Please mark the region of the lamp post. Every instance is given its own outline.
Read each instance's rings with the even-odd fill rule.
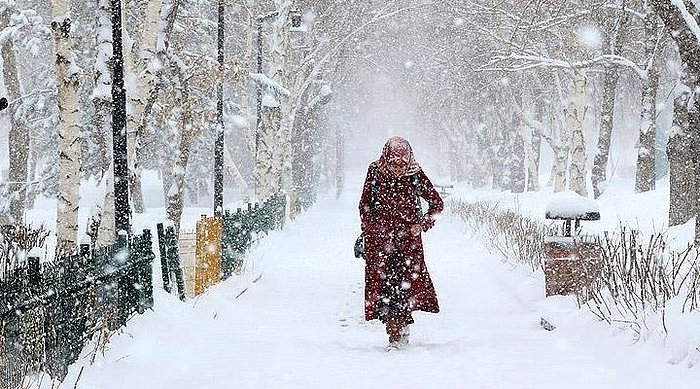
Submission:
[[[214,216],[221,216],[223,213],[223,177],[224,131],[223,108],[223,94],[224,50],[224,0],[218,0],[218,56],[219,74],[220,78],[217,93],[218,100],[217,103],[217,136],[215,144],[214,179]]]
[[[126,119],[126,95],[124,85],[124,68],[122,44],[121,0],[111,0],[112,10],[111,20],[112,18],[113,71],[112,92],[113,114],[113,155],[114,177],[115,211],[115,224],[116,238],[119,239],[120,233],[130,235],[131,231],[130,227],[127,152]]]

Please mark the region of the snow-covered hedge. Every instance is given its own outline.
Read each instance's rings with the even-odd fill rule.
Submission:
[[[633,330],[638,339],[655,332],[667,335],[670,331],[667,322],[669,315],[678,321],[679,315],[700,314],[700,249],[691,243],[683,251],[675,251],[670,248],[665,233],[654,233],[648,241],[643,241],[638,230],[621,225],[615,231],[607,232],[602,236],[587,237],[601,246],[603,254],[603,267],[600,276],[589,289],[583,290],[576,296],[581,306],[585,306],[599,318],[613,325],[622,325]],[[519,212],[500,208],[497,202],[478,202],[472,203],[460,200],[452,200],[447,203],[453,214],[461,219],[488,248],[501,254],[508,259],[526,264],[534,271],[542,271],[543,243],[547,236],[555,235],[557,228],[543,222],[522,216]]]
[[[460,217],[463,222],[468,225],[472,232],[479,236],[483,242],[489,249],[500,253],[507,258],[529,265],[533,271],[541,270],[542,266],[543,245],[544,237],[554,235],[556,229],[540,222],[523,216],[516,211],[500,209],[498,203],[486,202],[471,203],[459,200],[452,200],[447,203],[454,214]]]

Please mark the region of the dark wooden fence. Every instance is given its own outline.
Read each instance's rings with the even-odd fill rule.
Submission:
[[[240,208],[234,213],[227,210],[224,215],[223,222],[222,251],[222,279],[226,279],[232,275],[235,269],[241,266],[245,253],[254,241],[255,234],[263,233],[267,234],[270,230],[282,228],[285,219],[286,207],[286,197],[281,194],[272,197],[260,205],[256,203],[255,206],[249,203],[245,212]]]
[[[16,265],[0,268],[0,389],[23,387],[28,375],[43,372],[60,381],[65,378],[69,366],[78,359],[87,343],[95,334],[105,330],[113,331],[125,325],[132,315],[153,307],[152,267],[154,258],[151,230],[145,230],[128,242],[124,239],[110,247],[94,250],[88,245],[82,245],[79,253],[62,257],[52,262],[43,263],[36,257],[30,257]],[[285,220],[286,200],[284,195],[277,195],[261,204],[248,204],[247,210],[227,211],[223,218],[221,269],[222,280],[228,278],[242,263],[245,253],[257,239],[271,230],[281,228]],[[164,288],[169,293],[175,284],[181,299],[185,300],[185,288],[178,250],[177,238],[173,227],[158,224],[158,244]]]
[[[95,250],[84,244],[78,253],[60,258],[52,262],[39,263],[39,258],[28,258],[26,263],[0,275],[0,388],[18,388],[28,374],[43,372],[61,381],[66,375],[68,367],[77,360],[88,340],[102,329],[114,330],[124,325],[133,313],[142,313],[153,305],[152,264],[154,257],[150,230],[144,230],[142,234],[135,236],[128,244],[125,237],[109,248]]]

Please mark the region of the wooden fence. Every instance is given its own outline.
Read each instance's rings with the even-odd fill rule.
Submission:
[[[0,278],[0,389],[20,387],[28,374],[43,372],[60,381],[66,376],[68,367],[77,360],[88,340],[101,329],[115,330],[124,325],[133,313],[141,313],[153,306],[152,265],[154,255],[151,246],[152,240],[150,230],[144,230],[142,234],[134,237],[129,243],[125,237],[113,246],[94,251],[89,245],[82,245],[79,253],[60,258],[52,262],[40,263],[38,258],[28,258],[26,263],[2,274]]]

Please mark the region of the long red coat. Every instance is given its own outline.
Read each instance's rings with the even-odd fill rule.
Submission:
[[[428,202],[429,208],[425,216],[431,218],[443,210],[443,201],[424,172],[420,170],[413,175],[396,178],[381,172],[374,161],[368,169],[359,206],[362,228],[365,238],[365,319],[370,320],[378,318],[377,301],[380,292],[382,276],[385,274],[386,264],[384,260],[392,248],[404,258],[407,264],[403,276],[402,285],[408,285],[407,296],[411,311],[440,312],[436,293],[425,263],[421,235],[411,235],[408,231],[412,224],[421,223],[423,218],[419,216],[416,207],[416,184],[418,184],[420,196]],[[371,215],[372,177],[376,177],[374,216]]]

